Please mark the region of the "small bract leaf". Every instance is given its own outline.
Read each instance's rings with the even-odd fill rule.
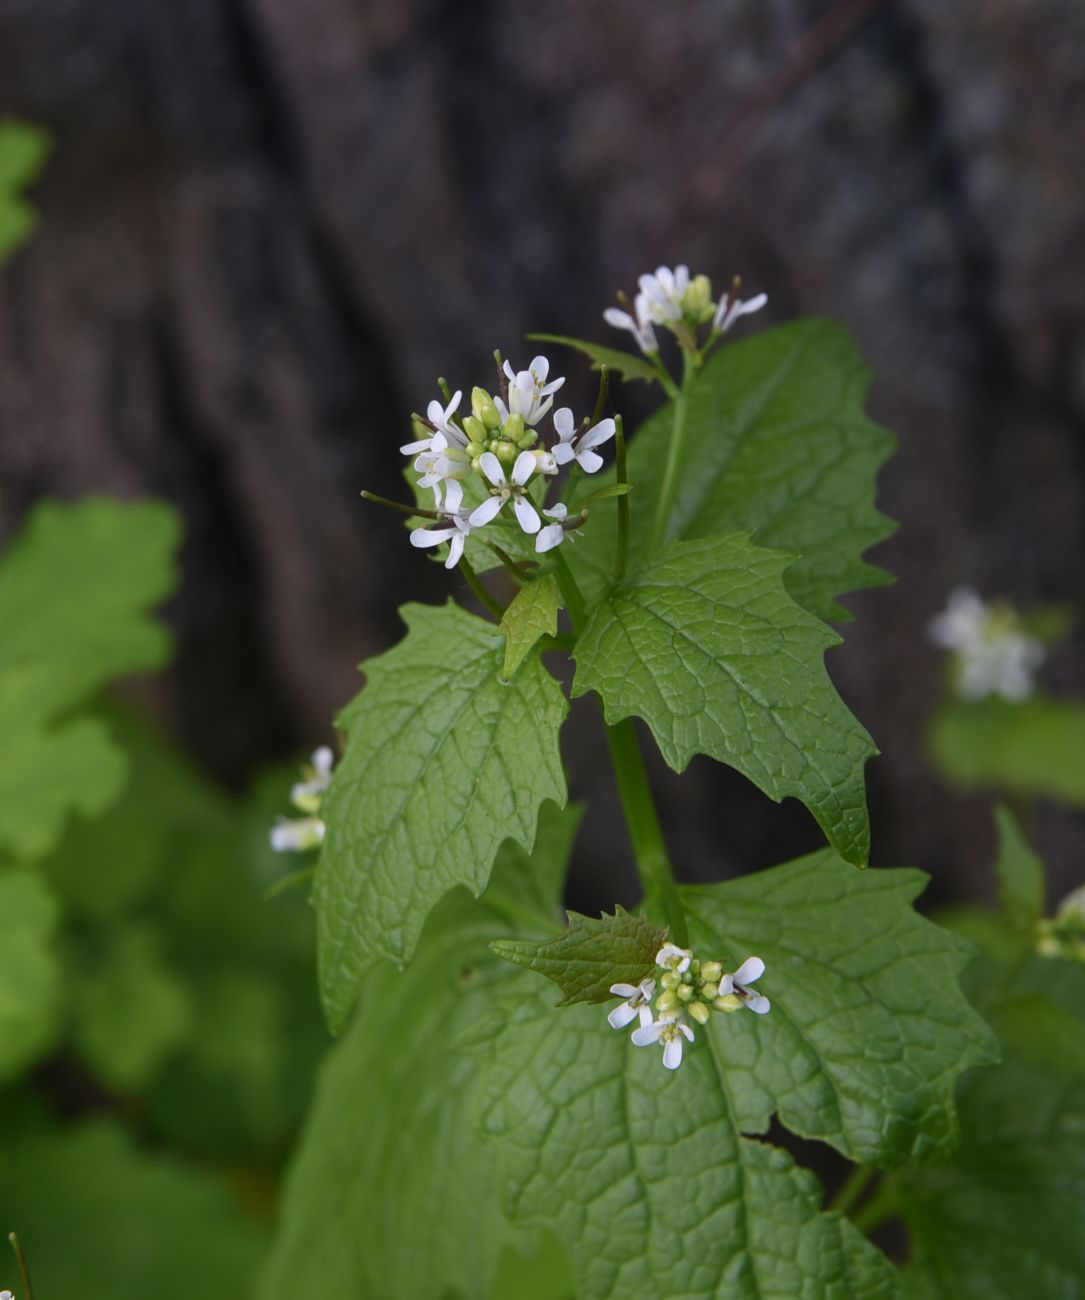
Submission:
[[[608,724],[636,714],[648,723],[667,763],[681,772],[695,754],[704,753],[739,770],[775,801],[792,795],[804,801],[842,857],[864,866],[870,852],[863,765],[876,751],[870,738],[838,697],[823,664],[825,649],[839,642],[835,634],[790,598],[782,581],[792,557],[755,547],[744,534],[673,543],[607,596],[594,612],[577,643],[574,696],[594,689],[601,696]]]
[[[616,983],[637,984],[652,974],[655,967],[655,957],[666,937],[666,931],[655,926],[642,913],[634,915],[617,905],[613,916],[603,915],[596,919],[569,912],[569,927],[563,933],[543,941],[499,940],[490,945],[504,959],[543,975],[558,985],[564,995],[558,1005],[563,1006],[578,1002],[599,1003],[614,999],[609,987]]]
[[[556,634],[559,597],[556,581],[549,575],[543,575],[522,587],[507,608],[501,620],[500,627],[506,638],[503,676],[510,679],[541,637]]]
[[[1005,913],[1012,923],[1021,929],[1030,930],[1044,914],[1046,899],[1046,882],[1043,864],[1028,844],[1013,813],[1005,806],[999,805],[995,810],[999,849],[996,861],[996,871],[999,881],[999,900]]]
[[[315,882],[322,991],[329,1020],[335,1030],[343,1026],[366,968],[384,956],[402,964],[410,957],[429,910],[449,890],[462,883],[478,895],[485,888],[498,847],[508,838],[526,846],[534,843],[539,805],[547,798],[563,806],[566,790],[557,737],[568,708],[564,694],[535,656],[523,663],[511,683],[500,680],[503,638],[497,628],[450,603],[442,608],[408,604],[401,612],[410,630],[398,647],[363,665],[368,684],[338,719],[350,740],[320,812],[328,827]]]
[[[536,333],[526,336],[532,340],[552,343],[572,348],[590,357],[593,362],[593,369],[598,370],[604,365],[627,380],[653,381],[658,378],[658,373],[653,365],[644,358],[635,354],[589,341],[567,336],[544,333]]]

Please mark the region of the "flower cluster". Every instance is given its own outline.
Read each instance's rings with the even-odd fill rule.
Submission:
[[[460,562],[468,536],[502,518],[519,526],[523,533],[534,536],[536,552],[543,553],[561,544],[581,520],[568,518],[568,510],[561,502],[548,509],[543,506],[546,490],[539,491],[536,484],[557,474],[562,466],[575,461],[585,473],[595,473],[604,463],[595,449],[616,434],[614,419],[577,423],[570,407],[557,408],[552,417],[554,435],[546,446],[540,427],[565,379],[550,379],[548,358],[537,355],[526,370],[518,371],[504,362],[501,393],[494,395],[477,386],[471,391],[471,414],[458,416],[463,391],[452,393],[443,407],[437,400],[430,402],[425,418],[415,416],[416,429],[422,436],[399,449],[414,458],[420,488],[433,489],[437,527],[418,528],[410,535],[413,546],[426,548],[449,543],[448,569]],[[471,486],[473,506],[464,505]]]
[[[331,784],[334,756],[330,747],[322,746],[313,752],[310,763],[302,768],[303,779],[291,786],[291,803],[306,816],[294,819],[280,818],[270,832],[270,846],[277,851],[305,851],[319,846],[323,841],[325,833],[325,822],[318,816],[324,795]]]
[[[1085,964],[1085,886],[1079,886],[1063,899],[1053,918],[1041,920],[1038,925],[1037,951],[1041,956],[1071,960]]]
[[[1024,631],[1013,608],[1003,601],[985,602],[974,589],[962,585],[951,592],[945,609],[928,623],[928,636],[932,643],[955,654],[954,688],[964,698],[974,701],[994,694],[1012,702],[1020,702],[1032,695],[1034,687],[1033,675],[1045,659],[1045,649],[1041,642]]]
[[[610,992],[626,1000],[608,1014],[608,1021],[613,1028],[622,1029],[636,1019],[640,1023],[631,1036],[635,1046],[663,1043],[663,1065],[670,1070],[678,1069],[683,1057],[684,1042],[694,1042],[695,1035],[691,1020],[703,1026],[708,1022],[712,1009],[728,1014],[744,1007],[760,1015],[769,1012],[770,1000],[748,988],[764,974],[765,964],[758,956],[748,957],[734,973],[725,972],[720,961],[700,962],[691,951],[668,942],[656,954],[657,976],[643,980],[636,986],[620,983],[611,986]]]
[[[670,328],[684,348],[697,352],[696,331],[703,326],[709,326],[709,346],[719,337],[728,332],[740,317],[760,310],[768,300],[764,293],[745,301],[738,296],[740,282],[736,277],[730,290],[717,301],[713,299],[711,283],[706,275],[691,278],[688,266],[682,265],[672,269],[661,265],[653,274],[639,276],[639,290],[630,306],[624,295],[619,296],[624,308],[608,308],[604,313],[604,320],[613,327],[630,331],[641,351],[650,356],[660,351],[655,326]]]

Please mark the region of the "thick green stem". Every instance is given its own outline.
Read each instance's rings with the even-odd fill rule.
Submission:
[[[615,582],[620,582],[624,576],[628,557],[629,521],[629,504],[627,495],[622,495],[617,498],[617,538],[615,559],[612,574]],[[616,419],[616,477],[619,484],[628,484],[625,438],[622,419],[620,415]]]
[[[861,1165],[853,1169],[832,1200],[827,1209],[844,1215],[849,1214],[868,1188],[870,1184],[877,1175],[878,1170],[870,1166]]]
[[[664,542],[668,518],[672,507],[677,475],[685,433],[690,385],[695,371],[695,364],[689,352],[683,351],[683,380],[681,388],[674,397],[672,433],[652,533],[652,549],[656,550]]]
[[[869,1200],[851,1215],[852,1222],[859,1231],[868,1236],[879,1227],[897,1214],[898,1207],[889,1183],[883,1183]]]
[[[466,557],[462,556],[459,562],[459,566],[468,585],[482,604],[500,620],[504,614],[504,609],[482,584]]]
[[[647,901],[660,907],[668,922],[672,940],[684,948],[688,941],[686,920],[633,722],[628,718],[613,726],[607,726],[608,742],[621,801],[639,875]],[[555,573],[575,634],[582,631],[586,615],[583,598],[575,579],[563,556],[557,552]]]

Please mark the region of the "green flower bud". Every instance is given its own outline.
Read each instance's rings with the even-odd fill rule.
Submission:
[[[682,984],[676,991],[677,996],[682,1002],[687,1003],[691,1001],[694,995],[692,987],[688,984]]]
[[[741,1000],[738,996],[732,993],[727,995],[719,996],[714,999],[714,1005],[716,1009],[725,1012],[732,1012],[738,1010],[742,1005]]]
[[[694,1001],[689,1005],[688,1010],[692,1018],[702,1025],[706,1024],[710,1015],[709,1009],[702,1001]]]
[[[676,1009],[680,1006],[678,996],[673,989],[668,989],[657,998],[656,1005],[658,1012],[665,1013]]]
[[[520,451],[514,443],[504,440],[498,440],[493,446],[494,454],[506,465],[512,465]]]
[[[507,419],[502,430],[503,438],[517,443],[523,435],[526,427],[523,415],[514,412]]]
[[[488,392],[476,386],[472,391],[471,398],[472,410],[476,418],[480,420],[487,429],[494,430],[500,427],[500,416],[492,397]]]
[[[463,427],[470,441],[483,446],[487,440],[488,432],[481,420],[474,416],[467,416],[463,422]]]
[[[700,973],[702,977],[705,981],[718,983],[722,974],[722,964],[716,960],[703,963]]]
[[[662,975],[660,982],[661,986],[667,990],[674,990],[681,982],[681,976],[672,971],[668,971]]]
[[[707,276],[699,275],[692,281],[687,289],[682,302],[683,313],[689,318],[699,323],[708,319],[714,314],[714,307],[711,296],[711,284]]]
[[[538,439],[538,432],[533,428],[527,427],[523,435],[517,440],[518,446],[522,449],[529,449]]]
[[[714,981],[703,984],[700,995],[710,1000],[715,998],[719,993],[719,983]]]

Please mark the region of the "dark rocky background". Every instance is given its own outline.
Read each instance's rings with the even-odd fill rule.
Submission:
[[[355,664],[399,635],[393,607],[408,595],[440,599],[445,575],[405,547],[398,523],[358,500],[361,486],[396,491],[406,414],[429,399],[438,372],[469,388],[497,345],[516,356],[529,328],[605,337],[600,310],[643,269],[680,261],[771,295],[752,328],[808,312],[838,316],[854,330],[877,373],[870,408],[901,436],[901,454],[882,476],[882,505],[903,527],[876,555],[901,581],[850,601],[859,618],[829,662],[843,693],[885,751],[869,772],[877,863],[913,862],[934,872],[936,899],[987,892],[991,841],[986,802],[945,791],[924,760],[923,726],[940,692],[940,665],[922,630],[956,580],[1019,600],[1085,600],[1082,499],[1085,480],[1085,10],[1078,0],[546,0],[0,0],[0,111],[45,123],[56,150],[39,192],[41,228],[0,277],[0,530],[7,537],[39,494],[158,493],[178,503],[188,522],[184,586],[170,612],[180,640],[177,665],[151,702],[210,768],[236,785],[260,763],[326,739],[331,714],[356,688]],[[797,804],[777,809],[738,777],[701,762],[686,782],[658,773],[665,814],[685,874],[704,879],[769,864],[818,844],[817,830]],[[583,867],[628,871],[598,723],[580,706],[569,751],[577,791],[600,795],[581,839],[579,904],[610,903],[614,888],[585,889]],[[1084,819],[1046,807],[1035,824],[1038,841],[1066,888],[1081,876]],[[1048,669],[1053,688],[1083,692],[1081,636]],[[577,406],[592,390],[582,366],[569,367]]]

